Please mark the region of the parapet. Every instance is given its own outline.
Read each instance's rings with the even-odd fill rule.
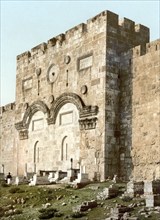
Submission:
[[[23,53],[17,56],[17,61],[28,59],[34,55],[37,54],[41,55],[45,53],[49,48],[53,47],[62,47],[70,41],[74,43],[74,41],[79,39],[84,36],[82,35],[92,34],[96,33],[103,32],[107,29],[106,28],[110,27],[114,29],[114,34],[123,35],[124,31],[130,34],[135,37],[137,41],[137,45],[140,44],[144,43],[149,42],[149,28],[146,27],[140,24],[135,24],[135,22],[131,20],[126,18],[121,19],[120,20],[118,15],[110,11],[104,11],[99,14],[89,19],[88,19],[86,23],[82,23],[70,29],[64,33],[59,34],[59,35],[48,40],[47,43],[43,43],[33,48],[29,51]]]
[[[156,40],[152,42],[148,43],[145,45],[140,45],[135,47],[131,49],[132,54],[132,58],[140,57],[141,56],[149,53],[153,53],[157,51],[158,50],[160,50],[160,39],[158,40]]]
[[[38,53],[39,52],[40,52],[44,53],[47,47],[47,44],[46,43],[42,43],[38,45],[31,49],[31,56]]]
[[[120,19],[119,22],[119,26],[121,26],[124,30],[128,30],[132,32],[134,32],[135,31],[136,33],[136,27],[135,22],[131,20],[124,17],[125,18]]]
[[[11,103],[10,103],[4,106],[2,106],[1,105],[0,110],[1,115],[2,113],[10,111],[15,110],[16,104],[15,106],[15,102]]]
[[[17,61],[20,61],[18,60],[29,58],[31,55],[30,51],[27,51],[17,56]]]

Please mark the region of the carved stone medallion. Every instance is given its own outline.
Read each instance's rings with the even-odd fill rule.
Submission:
[[[59,72],[59,68],[58,65],[56,65],[52,64],[48,69],[47,74],[47,81],[50,83],[54,83],[56,80]]]
[[[66,55],[68,56],[65,56],[64,60],[66,64],[69,64],[71,59],[70,56]]]
[[[88,89],[86,85],[83,85],[81,88],[81,92],[82,94],[86,94]]]

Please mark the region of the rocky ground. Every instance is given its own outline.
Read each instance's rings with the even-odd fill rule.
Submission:
[[[69,185],[65,184],[58,184],[39,186],[30,186],[22,184],[18,186],[11,185],[10,187],[3,182],[1,182],[0,187],[0,219],[3,220],[11,219],[18,220],[27,220],[50,219],[58,220],[61,219],[73,219],[78,218],[84,220],[102,220],[113,219],[134,220],[141,219],[160,220],[160,207],[148,208],[145,207],[145,202],[144,198],[140,197],[133,198],[127,197],[122,196],[126,188],[126,183],[118,183],[114,184],[109,181],[108,182],[98,183],[91,183],[79,189],[73,188]],[[113,188],[110,190],[110,194],[108,197],[108,187]]]

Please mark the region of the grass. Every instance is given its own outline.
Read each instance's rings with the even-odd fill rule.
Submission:
[[[98,201],[98,205],[97,207],[82,214],[73,212],[73,208],[81,204],[86,201],[96,200],[97,194],[103,190],[103,188],[108,187],[112,182],[106,182],[100,183],[90,184],[81,189],[75,189],[62,185],[58,189],[58,184],[51,186],[33,186],[31,187],[27,185],[11,186],[7,186],[7,187],[2,184],[0,187],[0,219],[5,220],[9,219],[18,220],[27,220],[52,219],[57,220],[62,219],[71,219],[78,218],[82,220],[102,220],[108,217],[110,213],[110,209],[118,203],[122,205],[127,205],[134,203],[140,203],[141,199],[123,201],[118,197],[101,201]],[[125,183],[117,184],[120,189],[120,194],[124,192],[125,188]],[[151,214],[150,220],[159,220],[158,214]],[[132,213],[136,216],[138,216],[138,211],[143,207],[136,207]],[[142,215],[140,219],[143,219]]]

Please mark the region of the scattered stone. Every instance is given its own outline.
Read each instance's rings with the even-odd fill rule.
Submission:
[[[129,213],[132,209],[132,208],[125,206],[120,205],[116,205],[116,206],[115,208],[111,208],[111,211],[109,219],[108,217],[107,220],[111,220],[113,219],[117,220],[124,219],[123,216],[125,217],[125,220],[127,220],[131,218],[129,217],[130,218],[126,217],[130,214]]]
[[[51,203],[45,203],[47,204],[42,204],[42,206],[45,210],[46,209],[51,206]]]
[[[108,188],[104,188],[102,192],[98,193],[97,198],[97,200],[106,200],[107,199],[116,197],[118,195],[119,191],[118,187],[114,185],[110,185]]]
[[[146,203],[146,207],[149,207],[160,206],[160,182],[159,180],[157,181],[145,182],[144,185],[144,192]]]
[[[73,212],[82,212],[86,211],[90,209],[92,209],[96,207],[97,207],[98,204],[97,203],[95,200],[90,200],[92,201],[86,201],[82,203],[82,204],[75,207],[73,207]]]
[[[90,186],[89,188],[93,190],[98,190],[100,187],[96,185],[97,186]]]
[[[57,198],[57,200],[59,200],[63,198],[62,194],[61,196],[60,194]]]
[[[139,182],[131,181],[127,183],[127,191],[123,194],[130,197],[139,197],[139,196],[144,194],[144,183],[143,181]]]

